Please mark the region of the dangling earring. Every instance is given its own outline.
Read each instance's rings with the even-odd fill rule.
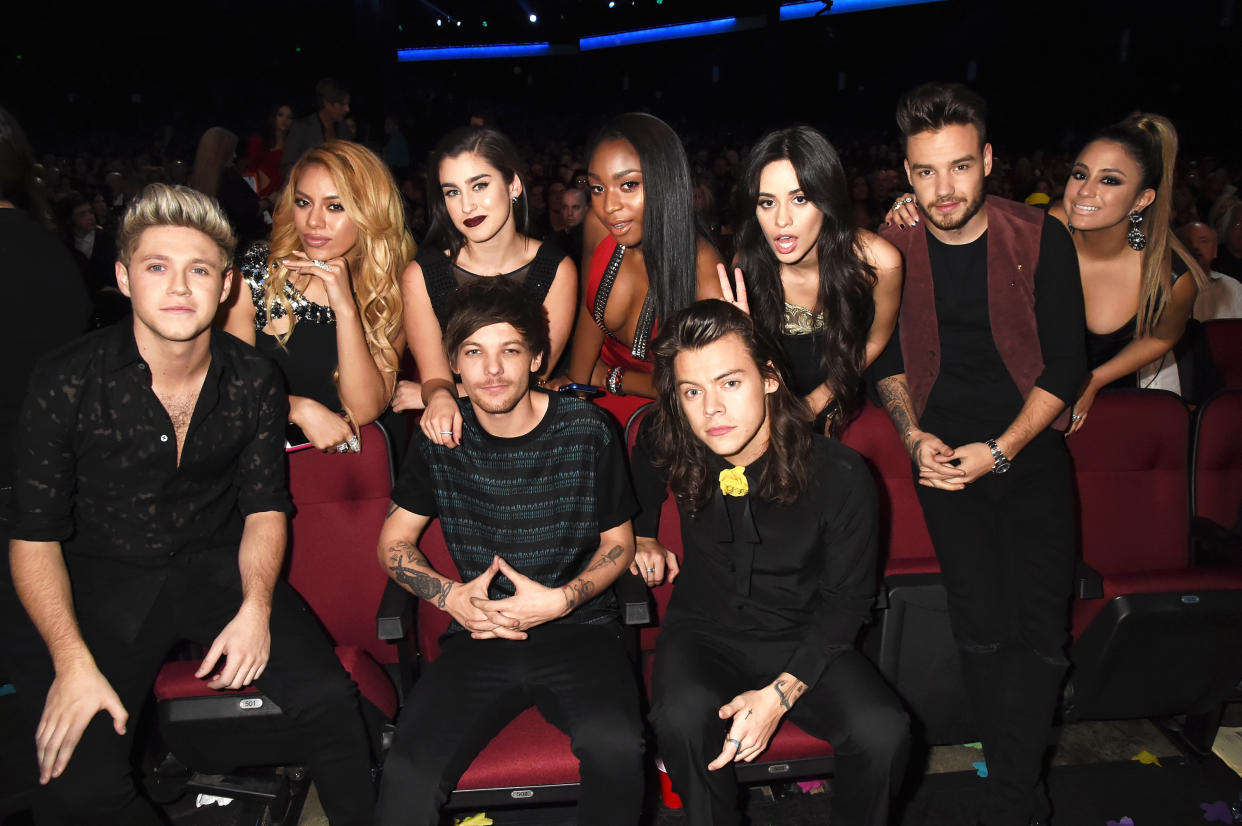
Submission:
[[[1147,238],[1145,234],[1139,227],[1145,218],[1137,211],[1132,211],[1129,216],[1129,220],[1131,225],[1126,236],[1129,246],[1136,251],[1141,251],[1146,248]]]

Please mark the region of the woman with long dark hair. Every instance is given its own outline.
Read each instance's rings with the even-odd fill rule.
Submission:
[[[255,175],[258,188],[258,194],[262,200],[273,198],[279,191],[285,180],[281,168],[286,140],[294,119],[292,108],[286,104],[280,104],[272,109],[268,116],[262,133],[253,134],[248,143],[248,166]]]
[[[743,273],[749,308],[761,330],[780,342],[792,390],[803,398],[817,422],[817,430],[837,432],[858,401],[863,371],[880,355],[895,328],[902,283],[902,261],[896,248],[870,231],[855,228],[845,172],[836,151],[823,135],[809,126],[796,126],[768,133],[750,150],[738,192],[739,215],[746,215],[737,236],[735,266]]]
[[[522,284],[528,296],[546,308],[552,343],[544,371],[550,370],[564,349],[572,323],[577,273],[572,260],[563,251],[527,236],[528,204],[516,149],[502,133],[490,128],[468,125],[447,134],[432,151],[428,164],[427,193],[430,226],[421,256],[407,266],[402,276],[402,292],[405,302],[405,331],[418,368],[420,382],[401,382],[392,408],[396,411],[426,407],[421,419],[422,430],[433,443],[456,447],[461,437],[462,417],[457,403],[458,391],[443,347],[442,330],[447,318],[448,299],[459,287],[477,278],[500,277]]]
[[[1137,113],[1097,134],[1080,152],[1072,168],[1062,203],[1049,212],[1070,227],[1077,252],[1086,310],[1089,380],[1073,407],[1068,436],[1083,426],[1098,391],[1108,386],[1155,387],[1180,391],[1172,349],[1182,336],[1205,275],[1171,230],[1172,190],[1178,140],[1174,125],[1161,115]]]
[[[721,297],[715,266],[722,261],[694,212],[692,175],[681,140],[666,123],[649,114],[629,113],[618,116],[601,130],[592,143],[588,172],[592,217],[584,221],[584,258],[590,262],[582,279],[581,300],[567,380],[605,387],[612,393],[655,397],[647,348],[658,322],[699,298]]]

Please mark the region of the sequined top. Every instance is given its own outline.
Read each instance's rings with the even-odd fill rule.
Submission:
[[[822,329],[824,325],[824,313],[815,313],[808,309],[785,301],[782,330],[785,335],[806,335]]]
[[[263,332],[270,319],[284,318],[286,310],[278,303],[273,303],[270,316],[264,306],[267,281],[269,248],[266,244],[255,244],[244,254],[242,266],[243,278],[250,289],[255,312],[255,347],[279,365],[289,394],[310,398],[336,412],[343,411],[334,377],[338,361],[335,315],[331,308],[311,301],[286,281],[284,294],[291,306],[296,322],[284,347],[273,334]]]
[[[244,255],[241,269],[245,282],[250,288],[255,311],[256,332],[262,331],[267,325],[269,320],[265,297],[267,280],[270,275],[267,262],[271,252],[268,245],[260,243],[251,246]],[[336,322],[332,308],[310,301],[289,281],[285,281],[283,295],[291,307],[294,316],[299,320],[319,324],[330,324]],[[278,302],[273,302],[269,319],[283,318],[286,314],[284,306]]]
[[[592,255],[585,298],[586,306],[591,308],[592,316],[596,323],[606,334],[601,352],[601,358],[608,366],[619,366],[648,373],[652,372],[653,366],[648,357],[648,345],[657,325],[653,293],[649,290],[641,308],[632,344],[627,346],[604,324],[604,312],[621,265],[626,248],[609,235],[602,240]]]

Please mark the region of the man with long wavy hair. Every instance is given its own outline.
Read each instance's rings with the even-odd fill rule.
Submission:
[[[736,778],[730,764],[760,757],[786,714],[807,732],[833,743],[837,757],[834,822],[880,826],[889,822],[889,802],[902,775],[909,744],[908,721],[896,697],[853,644],[860,627],[868,619],[876,588],[877,508],[874,483],[860,456],[840,443],[808,432],[805,405],[789,390],[773,362],[774,351],[744,312],[720,300],[698,302],[669,319],[654,346],[658,411],[644,427],[634,451],[634,479],[643,510],[635,524],[638,546],[635,567],[654,586],[667,575],[678,582],[657,645],[651,716],[663,758],[692,826],[741,823]],[[685,571],[654,538],[666,485],[673,491],[682,519]]]

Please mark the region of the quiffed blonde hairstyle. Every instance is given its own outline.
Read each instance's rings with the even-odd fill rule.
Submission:
[[[1091,141],[1109,141],[1121,145],[1141,169],[1140,191],[1151,188],[1155,194],[1154,200],[1142,211],[1144,220],[1139,228],[1148,236],[1146,246],[1142,253],[1142,273],[1136,333],[1137,338],[1149,334],[1160,320],[1171,296],[1172,286],[1172,255],[1175,251],[1187,266],[1191,276],[1201,289],[1206,282],[1206,276],[1171,230],[1172,198],[1174,171],[1178,149],[1177,131],[1169,118],[1156,114],[1137,112],[1120,122],[1103,130]]]
[[[139,196],[130,203],[123,216],[117,235],[118,260],[128,268],[142,232],[150,228],[164,226],[183,227],[200,231],[209,237],[217,246],[220,251],[222,272],[230,268],[236,244],[236,235],[221,207],[215,199],[188,187],[153,183],[145,187]]]
[[[417,251],[415,243],[405,224],[401,195],[392,176],[380,158],[360,144],[334,139],[306,152],[294,166],[274,212],[264,303],[269,318],[274,305],[280,304],[290,322],[285,332],[276,336],[279,343],[284,347],[298,321],[284,293],[290,272],[279,263],[302,246],[293,219],[295,192],[300,175],[313,164],[325,168],[332,178],[346,214],[357,228],[358,243],[344,254],[350,269],[353,290],[370,352],[383,360],[386,372],[397,373],[400,356],[394,344],[402,333],[402,301],[398,276]]]

